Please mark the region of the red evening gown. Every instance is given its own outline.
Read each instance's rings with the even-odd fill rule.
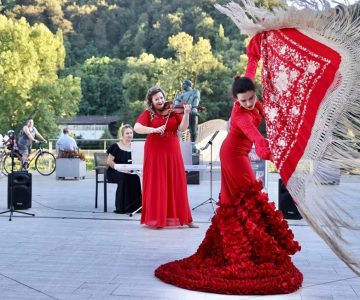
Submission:
[[[301,249],[298,242],[294,241],[294,237],[280,211],[276,211],[274,203],[268,201],[268,195],[262,192],[262,184],[256,181],[248,156],[251,147],[255,142],[257,154],[263,159],[271,158],[267,142],[261,135],[257,129],[260,123],[261,104],[257,101],[255,110],[250,111],[242,108],[235,102],[231,116],[231,130],[222,145],[220,153],[222,174],[219,206],[203,241],[195,254],[187,258],[165,264],[156,269],[155,275],[165,282],[187,289],[225,294],[276,294],[289,293],[298,289],[302,285],[303,276],[291,261],[290,256]]]
[[[159,228],[167,226],[173,226],[186,225],[192,223],[192,217],[189,206],[187,192],[187,186],[186,175],[177,133],[177,129],[182,119],[181,115],[172,113],[168,121],[164,134],[149,134],[146,139],[144,150],[143,189],[142,205],[141,224],[145,224],[149,226]],[[166,119],[156,113],[152,119],[149,111],[145,111],[138,117],[137,122],[145,126],[156,128],[165,124]]]

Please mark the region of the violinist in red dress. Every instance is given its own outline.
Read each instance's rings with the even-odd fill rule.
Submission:
[[[186,105],[182,106],[183,115],[176,112],[173,108],[172,103],[166,102],[166,95],[162,88],[156,86],[149,89],[146,96],[146,102],[147,108],[138,118],[134,127],[134,131],[140,134],[147,134],[144,150],[143,189],[141,223],[151,227],[160,228],[167,226],[179,226],[186,225],[190,227],[199,227],[193,221],[188,201],[186,176],[184,164],[182,157],[177,131],[185,131],[189,123],[189,114],[191,110],[191,105]]]

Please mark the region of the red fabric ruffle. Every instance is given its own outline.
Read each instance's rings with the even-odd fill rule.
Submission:
[[[294,292],[301,286],[303,279],[301,272],[294,266],[289,256],[300,250],[298,242],[294,241],[294,237],[280,211],[275,210],[274,202],[269,204],[267,194],[261,192],[261,182],[246,191],[235,196],[231,204],[223,204],[218,208],[204,239],[195,254],[187,258],[165,264],[156,269],[155,275],[163,281],[186,289],[224,294],[258,295],[263,294],[281,294]]]

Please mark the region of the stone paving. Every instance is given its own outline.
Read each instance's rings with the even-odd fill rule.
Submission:
[[[103,213],[102,194],[98,209],[94,209],[95,180],[95,172],[87,172],[85,180],[56,180],[54,175],[46,177],[33,173],[32,188],[32,208],[25,211],[35,213],[35,218],[15,213],[12,222],[9,222],[9,213],[0,215],[0,299],[32,300],[59,299],[69,300],[98,299],[192,299],[196,300],[221,299],[256,299],[261,296],[229,296],[189,291],[165,284],[154,277],[153,272],[156,267],[165,262],[191,255],[196,249],[203,238],[213,212],[210,204],[206,204],[193,211],[194,220],[200,225],[199,229],[184,228],[152,230],[139,224],[139,214],[133,216],[112,214],[116,186],[112,184],[108,186],[108,213]],[[295,293],[288,295],[262,296],[265,299],[290,299],[314,300],[321,299],[342,300],[360,299],[360,278],[345,266],[303,220],[288,220],[298,241],[302,244],[302,251],[294,256],[294,262],[304,274],[304,287]],[[200,185],[189,185],[188,189],[191,208],[210,198],[210,186],[208,178],[203,177]],[[6,210],[7,196],[7,178],[3,176],[0,179],[0,211]],[[270,174],[268,188],[269,197],[277,202],[277,174]],[[219,176],[215,176],[213,187],[213,195],[216,200],[220,185]]]

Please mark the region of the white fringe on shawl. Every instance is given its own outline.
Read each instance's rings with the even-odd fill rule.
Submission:
[[[256,7],[251,0],[241,0],[244,8],[233,2],[225,6],[215,5],[217,9],[231,18],[243,34],[254,35],[259,32],[284,28],[296,28],[306,35],[324,44],[338,52],[342,59],[338,74],[323,101],[318,111],[315,122],[307,147],[295,171],[288,182],[287,187],[296,202],[298,208],[304,218],[332,249],[356,274],[360,275],[360,229],[359,225],[360,213],[360,176],[347,176],[343,174],[339,185],[340,172],[347,171],[359,170],[360,166],[360,33],[360,19],[358,6],[351,7],[340,5],[335,8],[330,8],[330,2],[310,0],[295,2],[301,9],[291,7],[284,9],[277,9],[272,12]],[[358,139],[357,143],[349,137],[349,133],[354,137]]]

